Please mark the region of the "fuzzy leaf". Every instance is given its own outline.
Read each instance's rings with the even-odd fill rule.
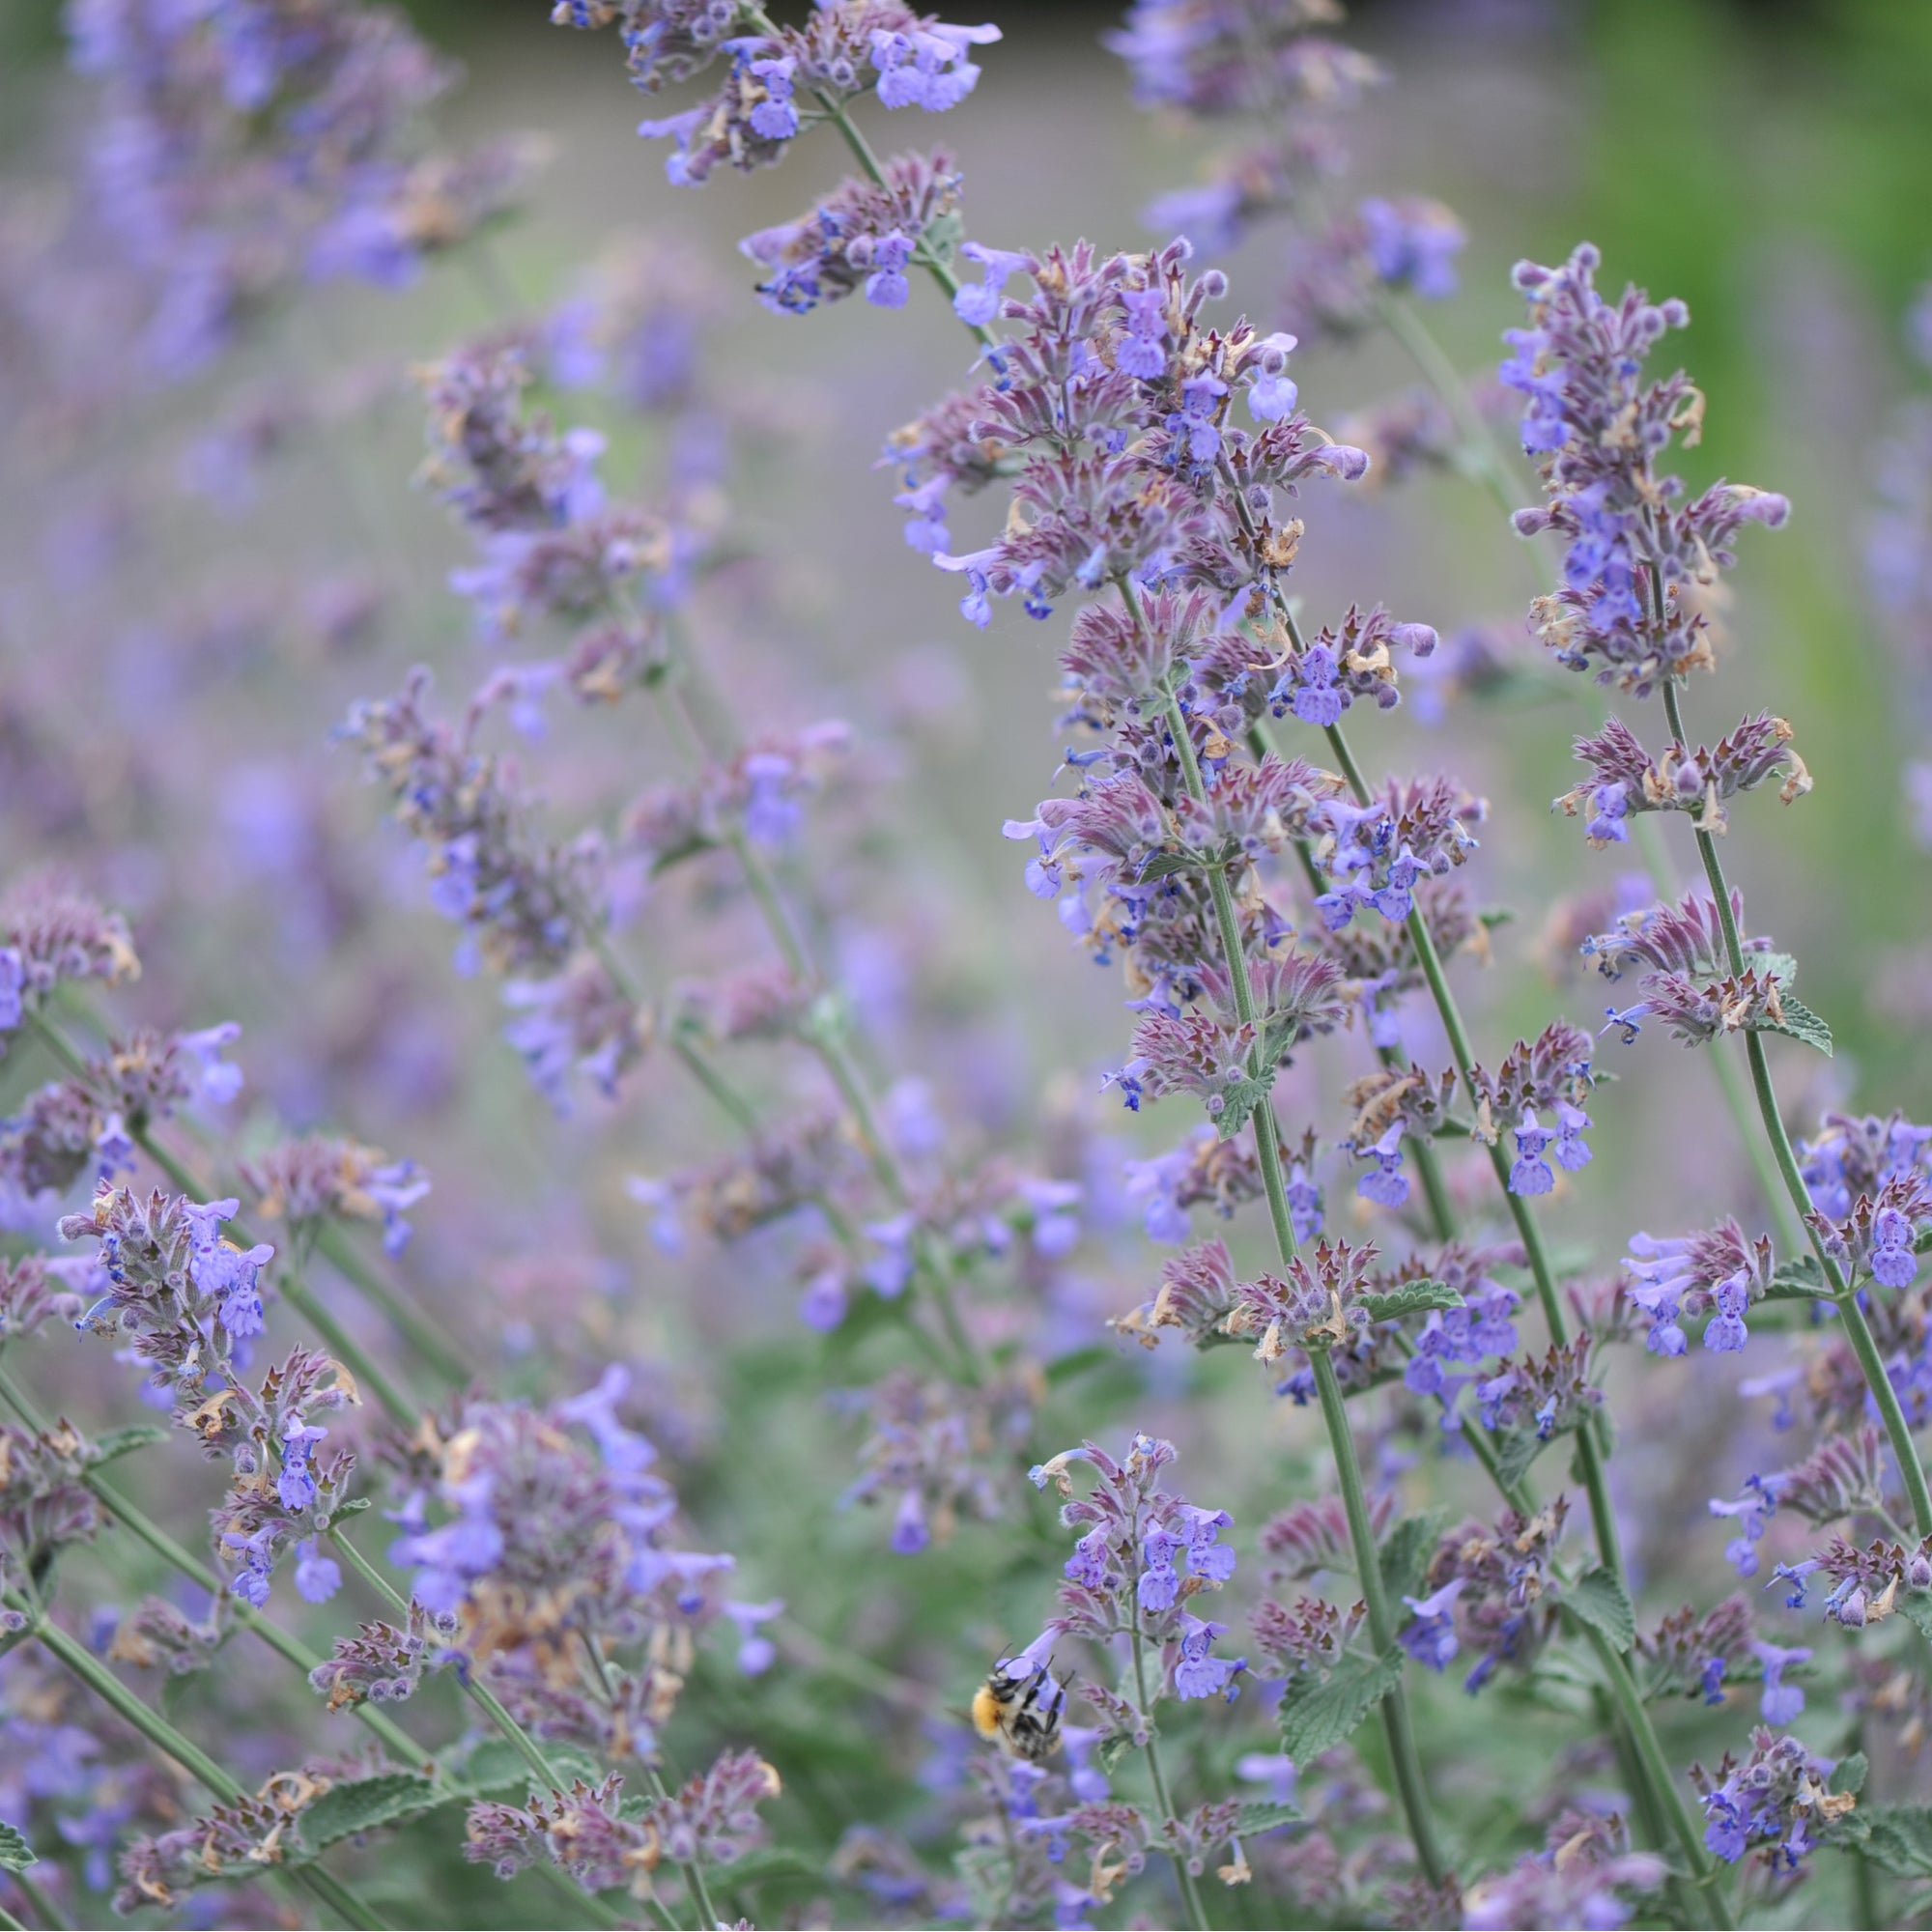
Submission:
[[[1235,1826],[1235,1835],[1245,1838],[1261,1835],[1300,1820],[1304,1814],[1293,1804],[1251,1803],[1242,1805]]]
[[[1147,883],[1202,869],[1204,863],[1197,855],[1183,851],[1159,850],[1148,855],[1136,871],[1137,882]]]
[[[772,1879],[792,1878],[823,1881],[824,1863],[789,1847],[767,1846],[752,1850],[723,1866],[732,1886],[751,1886]]]
[[[1857,1811],[1848,1822],[1863,1827],[1861,1831],[1846,1833],[1862,1843],[1866,1856],[1884,1871],[1901,1878],[1924,1878],[1932,1875],[1932,1809],[1922,1806],[1888,1806]]]
[[[96,1439],[93,1445],[92,1466],[98,1466],[136,1450],[167,1439],[169,1433],[166,1429],[153,1425],[134,1425],[108,1432]]]
[[[1284,1750],[1298,1765],[1305,1764],[1349,1737],[1400,1680],[1403,1657],[1398,1649],[1376,1659],[1348,1654],[1319,1686],[1292,1687],[1280,1707],[1279,1719]]]
[[[1457,1291],[1440,1281],[1425,1279],[1401,1284],[1386,1293],[1367,1293],[1358,1297],[1358,1304],[1367,1311],[1372,1321],[1387,1321],[1428,1311],[1452,1309],[1463,1305],[1463,1298]]]
[[[14,1872],[22,1871],[38,1862],[38,1857],[22,1834],[13,1826],[0,1823],[0,1869]]]
[[[1868,1770],[1868,1762],[1864,1753],[1855,1752],[1844,1759],[1835,1767],[1828,1781],[1827,1790],[1833,1795],[1849,1793],[1855,1795],[1862,1789]]]
[[[1763,1297],[1767,1300],[1812,1299],[1830,1299],[1831,1292],[1815,1255],[1807,1253],[1793,1258],[1777,1266]]]
[[[1548,1443],[1531,1428],[1518,1428],[1499,1433],[1497,1439],[1497,1478],[1503,1484],[1513,1486],[1522,1478]]]
[[[301,1836],[312,1852],[318,1853],[340,1840],[424,1812],[446,1800],[430,1778],[416,1772],[392,1771],[333,1785],[299,1814]]]
[[[1901,1592],[1895,1600],[1894,1607],[1912,1623],[1928,1640],[1932,1640],[1932,1595],[1906,1590]]]
[[[1781,994],[1782,1022],[1775,1025],[1768,1021],[1753,1030],[1775,1032],[1799,1039],[1832,1058],[1833,1051],[1833,1036],[1827,1023],[1787,991]]]
[[[1447,1512],[1435,1510],[1399,1520],[1381,1541],[1379,1564],[1386,1593],[1394,1600],[1419,1595]]]
[[[1609,1640],[1617,1652],[1627,1651],[1634,1641],[1636,1633],[1634,1611],[1625,1589],[1615,1577],[1601,1568],[1588,1571],[1564,1592],[1562,1602],[1579,1617]]]
[[[1255,1110],[1266,1097],[1273,1083],[1273,1073],[1272,1068],[1258,1078],[1245,1078],[1225,1089],[1223,1109],[1213,1118],[1221,1140],[1231,1139],[1239,1132]]]
[[[1778,981],[1781,989],[1787,989],[1796,980],[1798,962],[1794,956],[1785,952],[1766,951],[1748,954],[1746,963],[1761,975],[1768,974]]]

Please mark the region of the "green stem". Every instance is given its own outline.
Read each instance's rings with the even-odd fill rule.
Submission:
[[[1598,1656],[1613,1697],[1637,1752],[1654,1797],[1661,1797],[1664,1813],[1689,1867],[1691,1882],[1704,1901],[1710,1926],[1727,1931],[1737,1924],[1717,1870],[1684,1797],[1672,1777],[1647,1710],[1625,1659],[1601,1632],[1572,1614],[1567,1621],[1585,1634]]]
[[[246,1795],[228,1774],[188,1738],[131,1692],[86,1649],[43,1616],[38,1621],[35,1634],[47,1649],[109,1707],[224,1803],[239,1804]],[[373,1932],[384,1932],[384,1922],[365,1906],[351,1890],[318,1864],[306,1863],[291,1868],[285,1875],[305,1888],[350,1924]],[[29,1606],[10,1593],[5,1597],[10,1606],[30,1613]]]
[[[1146,1674],[1144,1638],[1137,1622],[1131,1632],[1132,1659],[1141,1718],[1147,1728],[1145,1754],[1162,1820],[1168,1827],[1177,1879],[1188,1915],[1198,1932],[1208,1932],[1208,1922],[1197,1885],[1179,1847],[1179,1823],[1160,1760]]]
[[[538,1746],[494,1695],[472,1673],[463,1680],[463,1690],[488,1715],[548,1790],[562,1792],[568,1785],[549,1762]],[[331,1539],[364,1581],[397,1611],[407,1617],[411,1604],[348,1538],[340,1522],[330,1528]]]
[[[1746,1050],[1760,1121],[1785,1191],[1802,1221],[1888,1435],[1920,1537],[1932,1536],[1932,1498],[1908,1420],[1851,1282],[1809,1218],[1815,1208],[1780,1114],[1761,1035],[1754,1029],[1746,1030]],[[1738,976],[1747,968],[1728,887],[1713,835],[1698,824],[1692,831],[1720,923],[1730,973]],[[1667,679],[1662,687],[1667,723],[1678,742],[1687,742],[1676,682]]]
[[[1378,1658],[1391,1650],[1394,1634],[1350,1428],[1326,1350],[1308,1350],[1321,1395],[1323,1417],[1343,1490],[1352,1547],[1368,1608],[1371,1636]],[[1440,1888],[1447,1872],[1437,1843],[1404,1689],[1398,1681],[1380,1706],[1400,1796],[1419,1864],[1432,1888]],[[1279,1131],[1270,1101],[1263,1103],[1254,1115],[1254,1141],[1281,1261],[1293,1261],[1296,1248],[1280,1163]],[[1237,1016],[1244,1024],[1254,1020],[1255,1010],[1238,921],[1225,868],[1216,865],[1207,874]],[[1184,784],[1191,799],[1204,804],[1207,794],[1185,717],[1171,691],[1164,691],[1166,716]],[[1122,572],[1114,580],[1144,643],[1149,639],[1145,612],[1131,580]],[[1250,1056],[1250,1074],[1260,1073],[1258,1047]]]
[[[693,1900],[699,1914],[699,1932],[717,1923],[717,1917],[705,1887],[701,1867],[696,1861],[681,1861],[680,1868]],[[615,1691],[600,1642],[587,1630],[580,1632],[582,1647],[591,1663],[608,1710],[614,1713],[616,1701]],[[661,1769],[652,1758],[639,1753],[639,1757],[654,1795],[661,1804],[668,1804],[670,1795],[664,1783]]]
[[[911,1190],[880,1124],[868,1085],[846,1040],[841,1014],[812,1015],[801,1033],[802,1042],[819,1060],[851,1116],[868,1166],[896,1212],[912,1206]],[[828,985],[766,865],[741,825],[732,825],[726,839],[749,890],[793,980],[814,990]],[[699,718],[699,712],[722,718],[724,712],[690,651],[673,633],[671,646],[678,676],[678,693],[667,692],[661,682],[652,688],[668,724],[685,739],[688,752],[702,764],[724,760],[728,749]],[[987,1371],[952,1294],[951,1271],[934,1252],[923,1227],[914,1237],[916,1275],[926,1289],[964,1378],[974,1386],[984,1385]]]
[[[1470,457],[1470,467],[1508,518],[1520,507],[1519,493],[1511,488],[1510,469],[1492,434],[1468,396],[1467,386],[1412,303],[1398,296],[1384,298],[1383,313],[1394,334],[1448,410]],[[1726,1109],[1750,1162],[1762,1195],[1787,1246],[1795,1249],[1803,1239],[1802,1229],[1781,1193],[1764,1151],[1750,1125],[1750,1106],[1732,1062],[1715,1054],[1710,1061]],[[1651,813],[1635,816],[1635,841],[1654,887],[1664,900],[1675,899],[1679,887],[1661,830]],[[1600,689],[1591,685],[1585,698],[1600,726],[1610,714]]]
[[[71,1922],[38,1883],[26,1871],[12,1873],[13,1878],[43,1925],[57,1932],[67,1932]]]
[[[97,1470],[88,1470],[81,1479],[106,1511],[159,1557],[213,1598],[225,1590],[224,1580],[109,1484]],[[230,1609],[236,1620],[306,1675],[327,1661],[241,1599],[230,1596]],[[403,1760],[419,1770],[434,1761],[428,1752],[383,1713],[358,1704],[354,1715]],[[0,1366],[0,1395],[38,1435],[46,1427],[27,1396],[4,1368]]]
[[[1501,1194],[1522,1245],[1551,1342],[1561,1348],[1570,1337],[1548,1254],[1538,1221],[1525,1199],[1511,1188],[1509,1163],[1498,1141],[1492,1140],[1486,1150]],[[1466,1027],[1421,907],[1412,907],[1406,922],[1407,931],[1470,1100],[1481,1118],[1482,1095],[1476,1077],[1476,1060]],[[1589,1500],[1594,1535],[1604,1566],[1622,1582],[1626,1577],[1621,1543],[1597,1428],[1588,1420],[1577,1432],[1577,1462]],[[1327,740],[1358,802],[1366,805],[1370,792],[1340,725],[1327,727]]]
[[[1338,1476],[1368,1619],[1371,1643],[1378,1660],[1395,1649],[1394,1627],[1375,1536],[1341,1387],[1327,1349],[1308,1350],[1323,1417],[1335,1453]],[[1404,1687],[1399,1679],[1380,1702],[1393,1769],[1420,1866],[1432,1889],[1441,1889],[1448,1870],[1437,1843]]]

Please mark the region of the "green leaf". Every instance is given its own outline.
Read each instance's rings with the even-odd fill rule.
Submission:
[[[428,1777],[416,1772],[395,1771],[335,1784],[300,1813],[299,1822],[303,1841],[315,1854],[345,1838],[414,1816],[447,1800]]]
[[[1768,974],[1778,981],[1781,989],[1788,989],[1797,977],[1798,963],[1794,956],[1786,952],[1765,951],[1747,954],[1747,965],[1756,971],[1760,976]]]
[[[170,1431],[155,1425],[133,1425],[109,1432],[95,1440],[93,1446],[92,1466],[99,1466],[136,1450],[167,1439]]]
[[[1071,1351],[1046,1364],[1043,1373],[1049,1386],[1059,1386],[1101,1366],[1120,1359],[1120,1350],[1097,1344]]]
[[[1273,1084],[1273,1069],[1257,1078],[1245,1078],[1233,1084],[1225,1091],[1223,1109],[1214,1119],[1220,1138],[1230,1140],[1240,1131],[1254,1111],[1266,1097]]]
[[[1350,1735],[1376,1706],[1399,1683],[1402,1666],[1401,1651],[1393,1650],[1377,1659],[1348,1654],[1320,1684],[1292,1686],[1280,1708],[1279,1720],[1284,1749],[1298,1766],[1306,1764]]]
[[[1497,1479],[1502,1484],[1512,1486],[1520,1481],[1548,1443],[1548,1439],[1539,1436],[1532,1428],[1514,1428],[1499,1433],[1496,1438],[1497,1454]]]
[[[1634,1610],[1621,1582],[1608,1572],[1599,1568],[1587,1572],[1564,1592],[1561,1602],[1606,1638],[1618,1652],[1627,1651],[1634,1641],[1636,1633]]]
[[[798,1878],[823,1882],[825,1867],[822,1860],[811,1858],[793,1848],[772,1846],[752,1850],[722,1867],[732,1886],[748,1886],[774,1879]]]
[[[1932,1875],[1932,1809],[1922,1806],[1890,1806],[1861,1810],[1852,1816],[1862,1829],[1849,1834],[1862,1843],[1866,1856],[1884,1871],[1901,1878],[1924,1878]]]
[[[1295,1805],[1264,1803],[1252,1803],[1241,1805],[1235,1827],[1235,1834],[1244,1838],[1262,1835],[1290,1824],[1299,1822],[1303,1815]]]
[[[20,1872],[38,1862],[37,1855],[22,1834],[13,1826],[0,1823],[0,1868],[12,1872]]]
[[[468,1801],[509,1793],[526,1793],[537,1782],[517,1747],[505,1738],[492,1737],[481,1740],[447,1771],[440,1782],[444,1799]],[[554,1764],[556,1752],[546,1753]]]
[[[1137,869],[1137,882],[1146,883],[1203,869],[1205,862],[1196,855],[1185,851],[1159,850],[1149,854]]]
[[[1831,1297],[1832,1292],[1815,1256],[1807,1253],[1793,1258],[1777,1266],[1763,1297],[1767,1300],[1818,1299]]]
[[[1402,1283],[1386,1293],[1367,1293],[1358,1297],[1358,1304],[1367,1311],[1372,1321],[1394,1320],[1413,1314],[1461,1307],[1463,1301],[1459,1292],[1440,1281],[1425,1279]]]
[[[1799,1039],[1832,1058],[1833,1051],[1833,1036],[1827,1023],[1790,993],[1784,992],[1780,995],[1783,1020],[1775,1024],[1767,1020],[1751,1030],[1777,1033]]]
[[[1928,1640],[1932,1640],[1932,1594],[1903,1590],[1895,1600],[1894,1606],[1898,1612],[1906,1617]]]
[[[1856,1794],[1861,1791],[1866,1778],[1868,1762],[1864,1752],[1855,1752],[1841,1761],[1832,1773],[1827,1785],[1828,1792],[1833,1795]]]
[[[1386,1593],[1394,1601],[1420,1594],[1447,1511],[1435,1510],[1402,1519],[1388,1531],[1380,1546],[1379,1564]]]

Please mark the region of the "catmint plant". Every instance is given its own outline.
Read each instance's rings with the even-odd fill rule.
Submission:
[[[1736,416],[1684,302],[1622,286],[1646,243],[1485,270],[1483,220],[1416,189],[1438,111],[1350,42],[1335,0],[1132,0],[1090,47],[1059,16],[953,21],[896,0],[560,0],[574,117],[646,96],[637,163],[520,217],[538,144],[492,129],[527,77],[483,59],[469,148],[438,125],[462,72],[397,13],[353,0],[75,0],[45,188],[0,205],[0,413],[33,478],[6,536],[0,812],[0,1906],[6,1923],[1688,1926],[1910,1921],[1932,1861],[1919,1760],[1931,1721],[1932,1135],[1906,1057],[1828,1058],[1858,1027],[1805,915],[1809,824],[1844,865],[1842,737],[1762,641],[1758,549],[1786,526],[1827,555],[1813,484],[1785,467],[1793,501],[1699,469]],[[1143,224],[1054,128],[1052,199],[992,165],[1033,84],[1176,144]],[[1908,411],[1880,469],[1869,563],[1916,755],[1923,437]],[[1472,375],[1439,342],[1479,320],[1504,353]],[[1384,179],[1378,117],[1401,118],[1410,180]],[[646,229],[594,240],[599,194]],[[1693,722],[1709,675],[1750,687]],[[1394,350],[1413,380],[1363,395]]]

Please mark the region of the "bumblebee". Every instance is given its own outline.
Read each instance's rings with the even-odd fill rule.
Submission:
[[[1023,1660],[1002,1660],[976,1692],[971,1705],[972,1721],[979,1734],[1008,1755],[1037,1764],[1059,1750],[1061,1716],[1065,1699],[1065,1688],[1052,1676],[1050,1664],[1026,1665]]]

